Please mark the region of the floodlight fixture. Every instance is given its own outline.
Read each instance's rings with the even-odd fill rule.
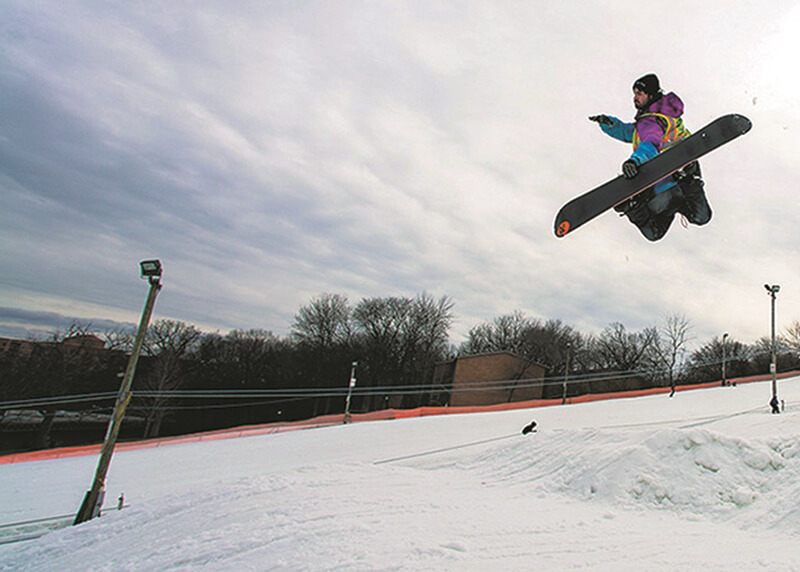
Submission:
[[[141,274],[142,277],[160,277],[162,274],[162,265],[160,260],[156,259],[150,260],[144,260],[140,262]]]

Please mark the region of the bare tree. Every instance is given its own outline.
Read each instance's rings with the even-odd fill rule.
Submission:
[[[279,365],[276,361],[277,356],[288,349],[288,344],[270,331],[258,329],[252,329],[247,331],[237,330],[231,331],[224,339],[226,350],[226,359],[230,366],[229,374],[233,375],[232,384],[239,387],[252,387],[269,385],[275,382],[269,379],[278,373]]]
[[[497,351],[507,351],[524,356],[526,348],[529,344],[529,335],[532,328],[536,325],[536,321],[528,317],[521,311],[517,310],[510,314],[499,316],[492,321],[484,323],[472,328],[469,332],[467,340],[462,345],[459,351],[462,355],[472,355]]]
[[[646,328],[639,332],[628,332],[622,324],[617,322],[604,329],[598,337],[593,339],[591,350],[600,369],[618,372],[630,380],[619,385],[619,389],[633,387],[636,378],[640,380],[648,374],[647,354],[651,351],[657,335],[657,329],[653,327]]]
[[[716,337],[691,354],[687,364],[690,374],[695,381],[709,381],[719,379],[722,374],[721,365],[724,358],[726,361],[726,373],[729,378],[747,375],[750,365],[751,350],[747,345],[733,339],[724,339]]]
[[[529,362],[535,362],[545,366],[549,376],[562,375],[566,372],[568,354],[573,365],[581,363],[574,358],[582,353],[584,346],[584,339],[574,328],[556,319],[549,319],[543,324],[539,321],[533,322],[526,335],[526,344],[521,355],[527,358]]]
[[[353,314],[353,318],[360,335],[360,339],[370,353],[372,369],[387,378],[385,384],[391,384],[396,381],[388,378],[396,373],[402,354],[401,344],[405,326],[411,310],[412,302],[409,298],[394,297],[363,299],[356,308]]]
[[[92,324],[72,322],[65,332],[55,331],[48,340],[35,344],[34,350],[28,358],[24,380],[25,384],[24,396],[29,397],[51,397],[61,395],[82,393],[90,389],[93,381],[105,366],[102,349],[102,343],[92,332]],[[38,409],[43,417],[35,438],[35,446],[39,448],[51,447],[51,433],[57,412],[57,406],[42,406]]]
[[[691,322],[684,315],[678,314],[668,315],[663,324],[657,329],[653,344],[654,365],[667,371],[667,380],[671,390],[670,396],[675,394],[675,377],[676,369],[688,343],[692,338],[691,332],[692,328]]]
[[[783,337],[783,343],[786,348],[796,354],[800,354],[800,320],[795,320],[786,328]]]
[[[427,374],[436,362],[444,358],[449,348],[448,333],[452,320],[452,301],[445,296],[437,300],[425,292],[413,299],[401,297],[363,299],[352,313],[362,355],[362,368],[373,385],[384,385],[419,384],[426,380]],[[403,400],[403,406],[408,407],[420,404],[422,400],[420,396],[406,396]],[[375,395],[369,408],[374,410],[383,397]]]
[[[298,370],[303,372],[301,382],[304,386],[325,387],[344,386],[353,356],[351,355],[353,339],[352,310],[346,297],[342,295],[325,293],[312,300],[308,305],[301,307],[295,318],[291,336],[299,348],[296,355],[298,362]],[[330,413],[338,408],[338,403],[332,396],[315,399],[313,415]]]
[[[146,415],[145,438],[151,438],[159,435],[162,422],[166,413],[166,405],[172,397],[165,393],[180,388],[186,381],[186,361],[190,352],[201,337],[201,333],[195,326],[178,321],[158,320],[148,330],[145,344],[147,353],[151,360],[151,366],[143,381],[143,386],[149,393],[147,398],[143,400]]]
[[[406,342],[405,361],[410,364],[412,372],[416,375],[433,366],[435,362],[443,359],[449,353],[449,330],[453,320],[453,300],[446,296],[436,299],[426,293],[422,293],[415,298],[412,304],[409,319],[406,325],[404,335]]]
[[[114,329],[103,332],[103,338],[105,342],[105,346],[108,350],[112,350],[130,352],[134,344],[135,332],[134,330],[119,329]]]
[[[311,301],[309,305],[301,307],[295,318],[292,333],[295,339],[300,343],[308,346],[329,349],[338,345],[350,343],[352,335],[351,312],[346,296],[324,293]]]

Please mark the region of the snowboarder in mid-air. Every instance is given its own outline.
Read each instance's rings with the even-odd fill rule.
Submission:
[[[684,107],[682,100],[673,92],[663,94],[657,75],[649,74],[637,79],[633,86],[633,101],[637,111],[634,122],[626,123],[615,117],[604,115],[590,116],[590,120],[598,123],[605,133],[616,139],[633,144],[633,154],[621,165],[625,179],[632,179],[638,174],[640,166],[690,135],[684,126],[682,118]],[[615,207],[616,211],[627,216],[648,240],[657,241],[665,235],[673,221],[676,213],[683,215],[691,224],[704,225],[710,221],[712,212],[706,198],[698,161],[693,161],[683,168]]]

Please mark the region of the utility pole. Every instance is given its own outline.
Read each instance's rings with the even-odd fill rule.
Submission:
[[[729,334],[725,332],[722,338],[722,385],[723,387],[727,385],[726,372],[726,341]]]
[[[570,353],[571,345],[567,343],[566,350],[566,354],[565,373],[563,382],[562,387],[562,405],[566,404],[567,394],[567,387],[568,377],[570,369]]]
[[[132,396],[131,388],[138,360],[157,295],[161,287],[160,279],[162,272],[161,262],[157,260],[149,260],[140,262],[142,277],[148,277],[150,287],[146,303],[141,318],[134,344],[106,433],[94,479],[91,488],[86,494],[72,525],[81,524],[99,515],[105,493],[105,480],[112,456],[113,451],[126,410]]]
[[[776,372],[777,368],[776,363],[776,296],[780,289],[780,285],[771,285],[765,284],[765,288],[771,297],[771,360],[770,369],[772,376],[772,400],[777,400],[777,383]]]
[[[350,407],[352,392],[356,385],[356,368],[358,364],[358,361],[353,361],[351,365],[351,373],[347,396],[346,400],[344,417],[343,421],[345,424],[350,422],[351,418]]]

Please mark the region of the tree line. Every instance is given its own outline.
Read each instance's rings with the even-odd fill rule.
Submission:
[[[414,297],[364,298],[353,306],[343,294],[323,294],[314,298],[296,312],[289,336],[278,336],[267,330],[235,330],[226,334],[201,332],[194,325],[174,320],[157,320],[149,327],[134,385],[134,396],[125,425],[129,437],[152,437],[251,424],[302,419],[343,411],[350,377],[355,373],[358,385],[352,392],[352,412],[448,404],[450,388],[432,383],[434,366],[457,357],[506,350],[545,367],[544,398],[557,398],[583,394],[720,380],[723,357],[728,378],[769,372],[771,340],[765,337],[750,345],[729,337],[716,337],[690,352],[688,348],[693,338],[691,321],[680,315],[667,316],[662,323],[631,332],[622,323],[613,323],[597,334],[585,334],[557,319],[541,320],[517,311],[474,326],[459,346],[450,341],[454,302],[447,296],[436,298],[424,292]],[[52,437],[55,420],[67,412],[86,423],[107,419],[133,341],[134,331],[94,331],[90,324],[74,324],[64,332],[55,332],[50,338],[0,351],[0,438],[6,440],[21,415],[38,412],[32,447],[57,446]],[[800,322],[794,322],[777,341],[778,363],[782,372],[800,367]]]

